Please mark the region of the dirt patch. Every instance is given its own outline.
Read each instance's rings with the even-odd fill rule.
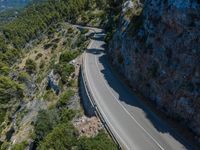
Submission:
[[[74,125],[78,130],[80,134],[80,136],[92,137],[96,136],[99,132],[101,130],[104,128],[102,123],[101,122],[97,117],[93,117],[89,118],[85,116],[81,116],[83,117],[74,120],[73,123]]]

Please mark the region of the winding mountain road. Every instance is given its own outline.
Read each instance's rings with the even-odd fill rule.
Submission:
[[[120,144],[124,149],[131,150],[175,150],[194,149],[191,145],[186,142],[183,138],[174,131],[161,119],[154,113],[143,103],[130,92],[117,78],[110,69],[108,64],[106,55],[104,47],[105,45],[103,39],[105,35],[103,31],[104,30],[92,28],[95,33],[87,50],[84,55],[83,71],[85,75],[85,80],[94,99],[96,104],[100,111],[104,119]]]

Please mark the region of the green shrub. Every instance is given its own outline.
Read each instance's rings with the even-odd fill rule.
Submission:
[[[54,43],[52,47],[52,50],[55,50],[58,46],[58,45]]]
[[[81,34],[85,34],[89,32],[89,29],[82,29],[81,32]]]
[[[36,72],[36,63],[31,59],[27,59],[25,64],[26,70],[29,74],[32,74]]]
[[[78,86],[76,80],[77,79],[70,79],[68,82],[68,86],[73,87],[77,87]]]
[[[13,150],[23,150],[28,146],[28,142],[26,141],[23,142],[18,144],[15,144],[12,149]]]
[[[0,111],[0,126],[3,121],[4,123],[4,121],[6,114],[6,109],[1,108]],[[0,133],[1,131],[1,126],[0,128]],[[0,105],[1,105],[1,104],[0,103]]]
[[[9,66],[7,64],[0,62],[0,75],[8,76],[7,75],[9,74],[10,70]]]
[[[70,121],[75,117],[76,113],[77,112],[71,109],[65,109],[67,108],[63,109],[62,108],[60,115],[61,120],[59,121],[62,123],[66,123]]]
[[[71,61],[76,58],[79,54],[79,52],[77,51],[70,51],[66,50],[68,51],[63,52],[60,57],[60,63],[67,63]]]
[[[77,144],[77,138],[78,134],[73,125],[69,124],[59,124],[58,126],[54,128],[52,132],[46,136],[44,140],[40,142],[39,147],[38,146],[37,150],[48,150],[46,149],[58,150],[73,149]]]
[[[9,146],[9,143],[8,142],[4,142],[1,146],[0,149],[3,150],[7,150]]]
[[[43,46],[45,50],[50,48],[54,45],[51,43],[47,43],[49,44],[46,44]]]
[[[72,96],[74,96],[75,92],[72,90],[66,90],[68,91],[64,92],[59,100],[58,105],[61,106],[66,105],[69,101]]]
[[[112,39],[115,32],[116,31],[112,30],[109,32],[108,31],[105,37],[104,41],[107,43]]]
[[[49,89],[51,90],[47,90],[43,97],[44,100],[51,101],[56,99],[56,95],[53,90]]]
[[[80,149],[89,150],[116,150],[118,149],[116,144],[114,144],[111,138],[103,131],[101,131],[97,136],[93,138],[89,138],[83,137],[79,140],[80,146],[79,144]]]
[[[0,34],[0,51],[4,51],[8,48],[6,48],[6,43],[4,38],[2,34]]]
[[[48,134],[49,134],[58,123],[59,122],[59,118],[58,114],[56,110],[43,110],[39,111],[39,112],[37,116],[37,119],[34,125],[35,129],[36,139],[36,141],[40,141],[41,140]]]
[[[87,40],[86,36],[84,35],[83,35],[79,36],[79,37],[75,43],[74,44],[75,46],[73,47],[79,48],[84,47],[84,45]],[[75,54],[76,58],[78,56],[80,52],[78,51],[76,51],[76,56]],[[83,50],[84,50],[84,49],[83,48]]]
[[[83,23],[85,24],[89,22],[89,18],[87,14],[84,13],[82,16],[82,18],[81,18]]]
[[[75,30],[74,29],[72,27],[68,28],[68,32],[67,30],[68,34],[72,34],[74,31]]]
[[[43,54],[42,53],[38,53],[35,59],[36,60],[37,60],[43,56]]]
[[[8,103],[9,102],[13,99],[18,99],[19,97],[19,99],[23,98],[23,86],[19,84],[7,77],[1,76],[0,77],[0,104]]]
[[[75,67],[73,65],[65,63],[61,63],[63,64],[59,64],[54,67],[54,69],[55,73],[56,73],[60,74],[61,78],[61,79],[64,84],[68,82],[68,77],[75,71]]]
[[[0,147],[1,149],[1,145],[4,143],[1,141],[0,141]]]
[[[45,61],[43,60],[41,60],[39,67],[41,69],[43,69],[45,66]]]
[[[25,72],[20,72],[18,78],[19,81],[24,82],[27,80],[30,80],[31,77],[29,76],[30,75]]]
[[[55,43],[60,43],[58,42],[62,39],[59,38],[55,38],[57,39],[54,39],[50,42]]]
[[[20,56],[21,52],[20,50],[14,49],[7,49],[9,50],[5,50],[7,51],[5,52],[0,51],[0,61],[5,63],[9,65],[13,65],[17,60]]]

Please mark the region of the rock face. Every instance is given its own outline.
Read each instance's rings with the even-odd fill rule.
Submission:
[[[57,95],[60,93],[60,89],[58,85],[58,81],[59,81],[57,76],[55,76],[53,70],[52,70],[48,76],[48,87],[49,87],[54,90]]]
[[[120,19],[121,22],[118,29],[110,43],[108,53],[112,60],[113,65],[117,66],[121,72],[129,80],[131,85],[136,86],[142,94],[155,103],[157,107],[168,115],[179,120],[190,128],[194,133],[200,137],[200,0],[146,0],[144,4],[142,15],[135,16],[128,20],[122,15]],[[129,25],[127,26],[127,21]]]

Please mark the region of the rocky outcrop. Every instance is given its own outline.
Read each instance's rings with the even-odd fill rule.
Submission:
[[[112,63],[119,68],[119,69],[125,76],[129,80],[131,85],[137,86],[141,93],[157,105],[157,107],[168,115],[179,120],[190,128],[194,133],[200,137],[200,1],[190,0],[145,0],[143,11],[140,15],[133,15],[130,20],[126,19],[123,14],[120,19],[120,24],[118,29],[109,45],[109,49],[108,51],[109,55],[112,59]],[[135,12],[137,7],[132,7]]]
[[[53,69],[48,76],[48,87],[55,91],[56,94],[58,95],[60,92],[60,87],[58,85],[59,77],[55,75],[54,74]]]

